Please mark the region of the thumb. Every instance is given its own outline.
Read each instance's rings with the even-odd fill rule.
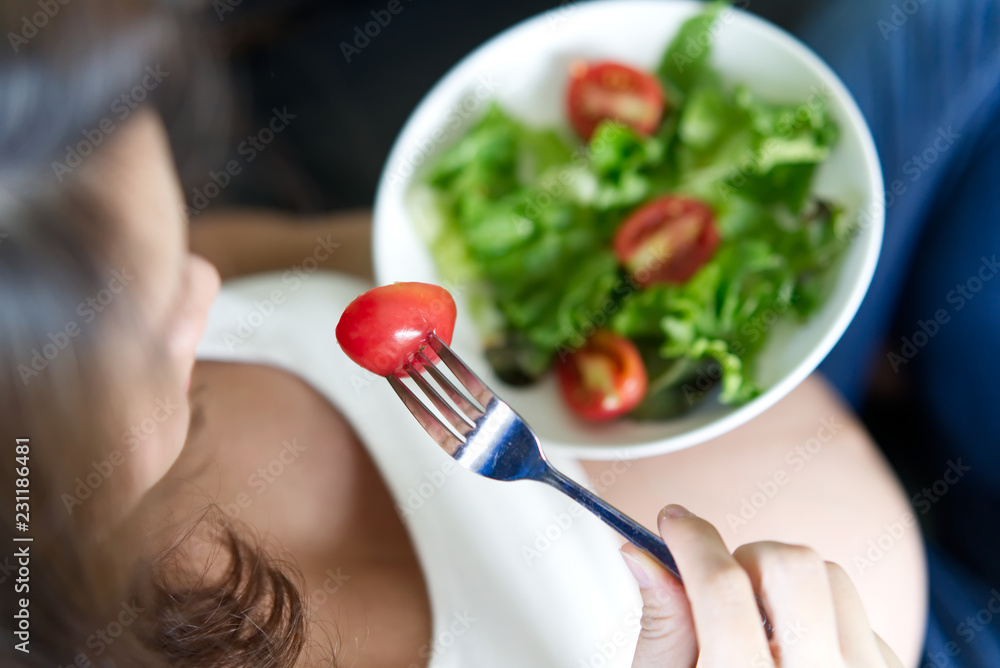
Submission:
[[[654,560],[630,543],[622,546],[621,553],[626,563],[639,585],[643,606],[640,633],[632,668],[693,668],[697,662],[698,650],[693,619],[683,586]]]

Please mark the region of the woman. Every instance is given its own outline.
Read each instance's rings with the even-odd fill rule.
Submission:
[[[30,486],[30,518],[3,514],[5,535],[28,537],[30,588],[3,598],[3,621],[24,645],[4,645],[5,665],[351,666],[480,666],[627,665],[641,626],[634,666],[773,665],[895,666],[893,655],[872,633],[867,619],[910,664],[919,650],[924,592],[919,534],[910,528],[862,575],[825,565],[818,553],[850,567],[867,542],[907,511],[905,499],[862,431],[819,380],[810,381],[761,419],[723,439],[665,458],[608,464],[557,463],[572,476],[591,475],[598,490],[636,516],[650,521],[663,498],[684,499],[723,532],[673,506],[664,509],[659,525],[687,579],[686,591],[629,546],[624,565],[614,553],[619,541],[542,485],[494,483],[457,470],[417,427],[381,381],[361,374],[334,346],[332,326],[346,302],[369,284],[364,216],[290,226],[274,216],[246,213],[200,220],[189,241],[232,280],[219,296],[217,270],[190,250],[175,162],[191,167],[183,148],[208,126],[195,93],[206,89],[189,28],[153,3],[120,2],[61,5],[32,34],[35,6],[18,2],[0,9],[0,25],[19,37],[0,71],[0,286],[0,420],[5,444],[27,446],[27,464],[7,455],[1,463],[4,488]],[[739,503],[813,437],[822,448],[802,455],[795,477],[749,518]],[[753,591],[759,591],[777,628],[770,645],[760,627]],[[766,537],[815,545],[813,550],[758,541]],[[723,539],[752,544],[731,554]],[[641,613],[628,569],[640,583]],[[193,174],[219,174],[218,163]]]

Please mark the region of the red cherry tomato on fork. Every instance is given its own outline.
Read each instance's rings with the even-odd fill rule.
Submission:
[[[714,254],[720,240],[713,213],[707,205],[694,198],[669,195],[654,200],[636,210],[621,224],[614,238],[614,251],[623,265],[640,285],[646,286],[657,283],[684,283]]]
[[[371,372],[384,376],[400,373],[400,369],[427,345],[428,336],[433,333],[446,344],[451,343],[456,317],[456,305],[448,291],[438,286],[419,282],[399,282],[374,288],[360,295],[347,306],[338,323],[336,330],[337,341],[350,359]],[[437,355],[428,355],[433,362]]]
[[[572,67],[567,94],[568,114],[572,124],[582,138],[588,141],[598,124],[605,119],[614,119],[628,125],[639,134],[648,135],[653,133],[658,126],[663,113],[665,104],[662,88],[657,78],[649,74],[616,62],[578,63]]]
[[[608,330],[598,330],[587,341],[583,347],[558,362],[556,371],[563,395],[570,409],[581,418],[592,421],[607,421],[623,415],[633,409],[644,397],[648,383],[647,374],[639,352],[631,341]]]

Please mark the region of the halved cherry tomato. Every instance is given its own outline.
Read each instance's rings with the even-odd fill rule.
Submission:
[[[614,119],[628,125],[638,133],[648,135],[654,132],[658,126],[664,110],[664,97],[661,85],[656,77],[619,63],[611,62],[584,63],[578,61],[571,69],[567,98],[568,113],[573,126],[583,139],[589,140],[597,125],[604,119]]]
[[[678,196],[664,196],[648,203],[630,215],[619,228],[614,239],[614,249],[620,261],[640,285],[646,286],[657,283],[684,283],[714,254],[720,240],[713,213],[707,205],[696,199]]]
[[[456,305],[450,294],[439,286],[416,282],[400,282],[375,288],[362,294],[349,304],[342,315],[336,329],[336,339],[350,359],[375,374],[386,376],[396,373],[421,350],[426,346],[428,335],[432,332],[446,344],[451,342],[456,316]],[[433,362],[437,356],[429,356]]]
[[[557,374],[563,395],[570,409],[581,418],[593,421],[605,421],[619,417],[633,409],[644,397],[648,383],[646,371],[639,352],[632,342],[608,330],[598,330],[587,341],[584,346],[557,363]]]

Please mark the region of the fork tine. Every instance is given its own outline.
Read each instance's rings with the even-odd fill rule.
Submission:
[[[460,410],[465,413],[465,416],[472,420],[477,420],[483,416],[485,406],[481,408],[470,401],[463,392],[458,389],[454,385],[423,352],[417,354],[420,358],[421,366],[427,370],[437,383],[451,399]]]
[[[412,363],[408,363],[404,366],[408,374],[442,415],[451,425],[459,435],[464,434],[475,427],[474,422],[448,404],[415,367]],[[434,365],[427,365],[428,371]]]
[[[428,338],[432,348],[456,377],[482,406],[486,407],[495,395],[458,356],[453,353],[450,348],[432,332]]]
[[[401,381],[392,374],[388,379],[390,385],[417,421],[431,437],[436,442],[449,454],[454,454],[462,444],[461,440],[446,427],[433,413],[428,410],[414,393]]]

